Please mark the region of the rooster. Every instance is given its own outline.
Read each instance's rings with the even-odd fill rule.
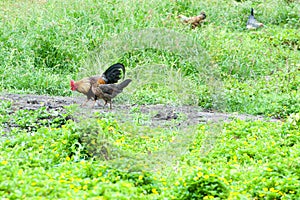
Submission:
[[[195,28],[206,19],[206,15],[205,12],[201,12],[200,15],[192,17],[188,17],[183,15],[178,15],[178,18],[180,18],[182,22],[187,24],[191,24],[191,27],[194,29]]]
[[[251,14],[249,15],[246,27],[248,30],[258,29],[256,28],[262,27],[265,25],[261,23],[256,20],[254,16],[254,11],[252,7],[251,9]]]
[[[104,107],[108,102],[110,105],[110,109],[112,109],[112,99],[122,92],[124,88],[128,86],[128,84],[133,80],[129,79],[127,79],[122,82],[118,84],[101,84],[101,81],[99,80],[98,79],[97,83],[93,84],[92,89],[93,95],[94,93],[96,97],[94,98],[99,99],[97,98],[102,99],[105,101]]]
[[[95,104],[97,99],[97,96],[93,93],[92,89],[92,85],[99,84],[112,84],[117,83],[120,78],[122,71],[123,73],[123,79],[125,76],[125,68],[123,64],[117,63],[108,68],[102,75],[97,75],[89,77],[84,78],[78,81],[71,80],[70,82],[71,90],[79,92],[87,96],[87,100],[80,106],[84,106],[89,100],[93,99],[94,101],[92,108]]]

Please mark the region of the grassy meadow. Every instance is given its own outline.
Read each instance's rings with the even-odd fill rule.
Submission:
[[[80,108],[69,105],[62,114],[42,108],[35,110],[13,110],[11,101],[1,101],[0,111],[0,196],[4,199],[41,199],[45,197],[51,199],[300,199],[300,193],[300,47],[300,3],[296,0],[225,0],[181,1],[151,0],[147,1],[119,0],[98,1],[94,0],[70,0],[64,1],[48,0],[2,0],[0,4],[0,93],[36,94],[55,96],[71,96],[75,98],[81,95],[70,91],[69,81],[102,72],[109,66],[120,61],[126,65],[126,76],[134,80],[116,100],[118,103],[134,105],[129,113],[131,117],[127,121],[112,113],[96,113],[90,119],[72,120]],[[223,123],[205,123],[182,128],[174,126],[150,127],[151,116],[141,113],[139,106],[157,104],[180,106],[196,106],[200,109],[221,112],[250,114],[281,119],[277,122],[241,120]],[[195,29],[181,23],[176,16],[183,14],[189,16],[197,15],[205,10],[207,18],[201,26]],[[246,30],[246,23],[252,6],[256,19],[266,25],[262,29],[252,31]],[[5,131],[10,124],[16,125],[9,132]],[[186,117],[181,115],[174,124]]]

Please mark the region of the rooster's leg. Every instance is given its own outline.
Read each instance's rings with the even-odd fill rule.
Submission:
[[[85,102],[80,105],[82,107],[86,105],[86,104],[89,100],[88,98]]]
[[[104,106],[108,103],[104,100],[103,99],[104,102],[103,107],[106,107]]]
[[[96,101],[97,100],[94,100],[92,105],[91,108],[94,108]]]

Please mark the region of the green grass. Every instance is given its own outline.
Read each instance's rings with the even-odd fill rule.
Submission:
[[[62,113],[41,108],[35,111],[13,110],[10,102],[0,102],[0,196],[9,199],[40,198],[126,199],[299,199],[299,153],[300,68],[299,19],[300,4],[294,0],[239,1],[230,0],[222,1],[213,0],[195,1],[164,1],[154,0],[146,1],[118,0],[102,1],[84,0],[54,1],[5,0],[0,2],[0,93],[21,93],[71,96],[69,80],[101,73],[114,62],[121,62],[126,65],[127,77],[134,80],[116,100],[120,103],[136,104],[137,108],[132,108],[124,123],[121,115],[96,113],[94,118],[75,123],[70,116],[78,114],[73,107]],[[151,127],[151,116],[141,113],[138,106],[145,104],[191,105],[215,111],[235,112],[281,118],[283,122],[248,121],[236,120],[232,122],[191,126],[184,128],[175,128],[183,116],[164,127]],[[207,19],[202,26],[194,30],[180,23],[176,18],[177,14],[194,15],[206,11]],[[264,28],[254,31],[247,31],[245,26],[251,7],[254,8],[256,18],[265,24]]]
[[[150,1],[143,1],[138,4],[130,1],[116,1],[100,2],[75,0],[66,2],[44,1],[29,2],[25,1],[5,1],[1,3],[0,14],[2,18],[1,43],[1,84],[0,91],[5,92],[30,93],[67,96],[71,95],[68,83],[71,78],[78,79],[90,75],[100,73],[107,67],[115,62],[123,62],[127,66],[128,76],[134,76],[138,73],[145,73],[149,81],[136,80],[134,84],[141,84],[126,97],[130,102],[139,104],[170,103],[180,105],[198,105],[209,109],[269,115],[282,117],[299,110],[299,101],[293,106],[294,102],[288,102],[287,97],[291,96],[291,90],[295,93],[292,98],[299,99],[299,37],[299,4],[295,1],[227,1],[185,1],[163,2],[154,0]],[[208,17],[204,25],[195,30],[181,24],[176,18],[177,14],[194,15],[204,10]],[[280,76],[279,81],[273,82],[269,91],[263,91],[251,96],[244,94],[239,98],[226,87],[241,89],[244,84],[255,85],[255,90],[265,87],[264,78],[276,79]],[[255,14],[258,20],[266,24],[264,28],[257,31],[246,31],[245,24],[251,7],[255,7]],[[152,74],[153,80],[160,88],[148,88],[152,83],[147,75],[149,67],[158,65],[165,65],[165,75],[169,80],[169,85],[165,84],[159,74]],[[183,89],[185,93],[193,93],[193,101],[178,98],[177,92]],[[264,103],[260,99],[280,105],[264,109]],[[278,113],[277,109],[284,110],[285,106],[295,107],[286,113]],[[172,81],[173,69],[178,70],[178,76],[183,76],[179,81],[176,76]],[[165,91],[167,95],[162,95],[156,102],[156,91]],[[246,105],[252,103],[259,106],[255,108]],[[141,100],[140,96],[150,96]],[[14,78],[17,73],[20,78]]]
[[[297,199],[299,195],[299,147],[300,137],[299,132],[300,120],[299,113],[291,115],[285,122],[245,121],[237,119],[227,123],[211,124],[201,124],[184,128],[177,128],[173,126],[159,127],[152,127],[147,124],[150,116],[142,115],[138,109],[132,110],[128,117],[133,120],[121,124],[115,120],[122,117],[111,113],[96,113],[88,119],[82,119],[79,123],[65,118],[72,113],[75,109],[70,107],[63,116],[40,109],[29,113],[25,111],[12,112],[11,104],[3,101],[1,108],[0,126],[1,130],[0,153],[0,169],[1,176],[0,193],[3,198],[61,198],[146,199],[251,199],[256,198],[261,199]],[[7,124],[15,124],[9,133],[3,131]],[[174,124],[178,124],[182,118],[174,120]],[[29,124],[36,124],[33,129]],[[46,124],[44,119],[49,119]]]

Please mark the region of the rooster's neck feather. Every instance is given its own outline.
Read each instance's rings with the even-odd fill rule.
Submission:
[[[86,94],[88,93],[91,87],[91,84],[88,78],[84,79],[83,79],[75,83],[77,91],[81,93]]]

